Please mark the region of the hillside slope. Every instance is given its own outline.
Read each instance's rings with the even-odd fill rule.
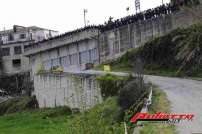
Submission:
[[[202,77],[202,24],[195,24],[185,29],[181,28],[175,30],[164,36],[158,37],[146,43],[141,47],[134,49],[130,50],[124,55],[119,59],[111,64],[113,69],[127,70],[131,70],[135,65],[137,59],[141,59],[144,66],[145,73],[148,74],[166,75],[173,76],[191,76]]]

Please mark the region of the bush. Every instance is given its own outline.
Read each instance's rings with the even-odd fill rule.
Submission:
[[[41,112],[41,115],[43,119],[47,118],[51,118],[60,116],[65,115],[69,115],[73,112],[72,111],[69,107],[65,106],[62,107],[50,108],[43,109],[39,112]]]
[[[105,98],[118,95],[118,94],[120,90],[124,85],[125,83],[131,79],[133,78],[129,77],[131,78],[127,77],[124,77],[116,76],[109,74],[107,74],[107,75],[99,77],[97,79],[99,82],[101,90],[102,97]]]
[[[31,109],[35,109],[38,108],[38,103],[36,99],[36,97],[32,97],[26,96],[24,97],[22,97],[10,99],[2,103],[0,103],[0,115],[1,115],[17,112],[21,112],[25,110]]]
[[[143,105],[144,98],[147,97],[148,93],[149,93],[148,86],[147,86],[144,84],[140,84],[140,81],[136,79],[136,80],[131,81],[126,84],[120,91],[120,93],[118,97],[118,103],[121,108],[120,111],[120,115],[123,117],[119,117],[123,119],[124,115],[125,116],[124,112],[128,111],[132,107],[133,107],[132,110],[133,110],[131,114],[134,114],[140,110],[142,110],[141,109]]]
[[[2,77],[0,77],[0,89],[6,92],[10,95],[13,96],[17,95],[21,95],[23,91],[26,95],[31,96],[31,92],[33,91],[33,83],[30,78],[30,73],[28,72],[26,72],[21,74],[17,74],[6,76],[8,75],[2,75]]]
[[[130,108],[140,97],[143,94],[147,91],[147,87],[144,85],[141,87],[137,81],[138,80],[134,80],[130,82],[125,85],[124,88],[121,89],[120,92],[118,99],[118,102],[121,107],[125,110]]]

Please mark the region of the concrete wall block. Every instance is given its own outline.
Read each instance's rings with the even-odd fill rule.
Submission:
[[[34,78],[34,84],[35,88],[34,95],[36,95],[38,101],[41,108],[48,107],[64,106],[65,105],[69,106],[72,108],[79,108],[83,110],[90,108],[95,105],[101,102],[102,101],[101,96],[101,92],[100,92],[98,83],[95,76],[87,77],[88,76],[75,75],[71,75],[69,74],[64,76],[48,75],[36,75]]]

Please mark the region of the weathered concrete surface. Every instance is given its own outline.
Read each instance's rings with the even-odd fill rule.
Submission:
[[[102,102],[101,94],[100,90],[99,85],[96,79],[96,75],[92,75],[72,73],[67,73],[62,75],[52,74],[47,74],[35,75],[34,78],[34,85],[35,89],[33,93],[34,96],[35,94],[39,104],[40,109],[41,108],[48,107],[53,107],[62,106],[66,105],[72,108],[78,108],[82,110],[85,110],[90,108],[93,106]]]
[[[183,134],[202,133],[202,81],[198,81],[186,79],[174,78],[165,77],[153,76],[147,76],[145,77],[153,83],[157,85],[166,93],[168,98],[171,103],[172,109],[171,107],[172,113],[180,113],[178,114],[185,113],[193,113],[195,116],[193,121],[184,121],[177,125],[177,131],[179,131],[179,134]]]
[[[2,103],[6,101],[12,97],[0,97],[0,103]]]
[[[180,28],[185,28],[202,20],[202,5],[192,8],[184,8],[179,11],[166,15],[162,15],[158,17],[147,20],[141,21],[121,26],[117,28],[103,32],[100,35],[99,39],[100,45],[99,43],[100,49],[100,56],[101,62],[105,62],[109,60],[113,60],[119,57],[130,48],[134,48],[138,47],[142,45],[146,42],[154,38],[159,36],[164,35],[175,29]]]
[[[4,102],[4,98],[0,97],[0,104],[3,100]]]

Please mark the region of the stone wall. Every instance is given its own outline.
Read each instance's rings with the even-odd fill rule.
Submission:
[[[118,57],[129,49],[132,48],[138,47],[142,45],[146,42],[153,38],[166,34],[172,30],[179,28],[186,27],[190,25],[201,21],[202,19],[202,5],[200,5],[200,6],[192,8],[183,7],[181,10],[169,15],[163,15],[149,20],[139,21],[135,23],[129,24],[118,28],[103,32],[100,36],[99,43],[100,41],[100,54],[101,62],[105,62],[109,60],[114,59]]]
[[[39,103],[40,108],[51,107],[62,106],[66,105],[71,107],[72,108],[78,108],[82,110],[84,110],[90,108],[95,105],[101,102],[102,102],[101,92],[100,91],[99,85],[96,79],[96,75],[88,74],[81,74],[67,73],[62,75],[52,74],[47,74],[35,75],[34,80],[34,85],[35,89],[33,93],[36,96]]]

